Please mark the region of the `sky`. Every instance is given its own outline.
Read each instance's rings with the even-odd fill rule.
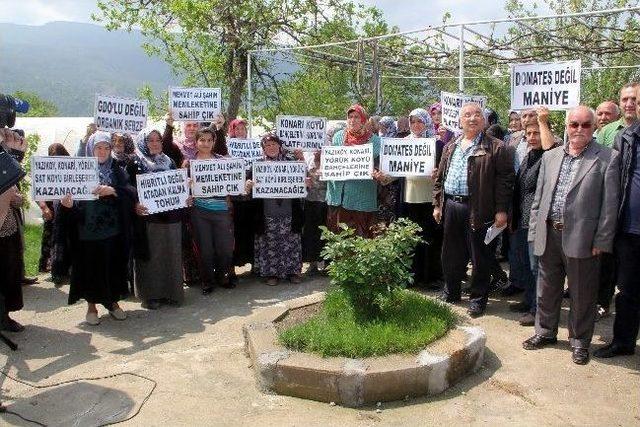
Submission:
[[[388,22],[392,25],[396,25],[403,31],[418,29],[431,25],[440,24],[444,13],[448,11],[452,14],[452,22],[463,22],[488,19],[502,18],[505,14],[503,10],[504,0],[491,0],[482,2],[483,6],[493,3],[493,7],[478,8],[478,0],[360,0],[365,4],[376,6],[383,11]],[[0,0],[0,10],[3,11],[0,22],[10,22],[15,24],[38,25],[54,21],[91,22],[91,13],[97,10],[95,0]]]

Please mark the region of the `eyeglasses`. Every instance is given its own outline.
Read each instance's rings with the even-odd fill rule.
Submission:
[[[463,118],[481,118],[485,116],[481,113],[477,112],[473,113],[469,112],[467,112],[462,115]]]
[[[587,129],[591,129],[593,126],[594,125],[590,122],[569,122],[568,126],[572,129],[576,129],[581,128],[587,130]]]

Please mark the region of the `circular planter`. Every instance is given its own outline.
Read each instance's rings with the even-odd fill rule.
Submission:
[[[480,327],[456,326],[443,337],[429,345],[417,355],[398,354],[375,358],[353,359],[338,357],[323,358],[314,354],[292,351],[279,344],[275,324],[288,316],[291,311],[323,302],[324,294],[319,293],[267,308],[259,313],[257,319],[243,327],[245,345],[260,386],[264,391],[320,401],[331,402],[349,407],[356,407],[366,404],[441,393],[461,379],[475,371],[482,363],[486,339],[486,335]]]

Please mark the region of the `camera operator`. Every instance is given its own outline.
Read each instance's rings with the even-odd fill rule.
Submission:
[[[22,285],[24,273],[24,249],[21,222],[22,221],[20,208],[23,202],[22,198],[15,184],[0,195],[0,294],[4,300],[4,307],[1,325],[2,329],[13,332],[19,332],[25,328],[12,318],[8,314],[23,308]],[[0,146],[2,150],[12,155],[16,160],[21,161],[26,150],[26,142],[22,137],[11,129],[3,128],[0,132]]]

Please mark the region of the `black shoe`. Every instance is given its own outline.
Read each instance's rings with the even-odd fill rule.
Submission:
[[[490,281],[489,288],[489,292],[492,293],[498,291],[498,290],[507,288],[509,285],[510,287],[509,282],[507,277],[503,277],[495,277]]]
[[[467,309],[467,313],[470,317],[475,318],[477,318],[483,315],[485,311],[485,308],[478,305],[472,305]]]
[[[588,349],[576,347],[574,349],[573,347],[572,357],[572,361],[576,364],[580,365],[584,365],[588,363],[589,361],[589,353]]]
[[[600,358],[609,358],[617,356],[627,355],[631,355],[635,354],[635,347],[631,348],[624,347],[614,342],[613,342],[593,352],[593,356]]]
[[[530,309],[529,305],[524,302],[517,302],[519,303],[514,303],[509,305],[509,310],[512,312],[521,313],[525,313],[529,311]]]
[[[160,301],[159,301],[155,299],[145,300],[141,305],[143,309],[144,308],[150,310],[155,310],[159,309],[161,305]]]
[[[207,295],[213,292],[214,291],[214,287],[212,286],[206,286],[202,288],[202,293],[203,295]]]
[[[552,345],[557,343],[557,337],[549,338],[551,337],[545,337],[537,334],[524,341],[522,345],[525,350],[535,350],[540,349],[548,345]]]
[[[517,287],[512,284],[511,284],[504,288],[500,291],[500,295],[504,297],[508,297],[516,295],[524,291],[523,290],[523,289]]]
[[[462,300],[460,296],[454,297],[447,294],[443,293],[437,297],[437,299],[443,302],[449,303],[452,304],[458,303]]]

